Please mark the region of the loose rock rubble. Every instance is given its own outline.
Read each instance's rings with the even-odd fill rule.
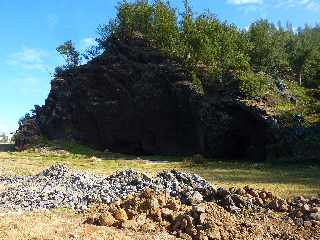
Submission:
[[[107,204],[118,203],[141,193],[146,189],[151,189],[172,198],[165,203],[165,209],[161,213],[161,218],[166,218],[162,215],[172,217],[172,211],[179,213],[181,206],[188,209],[203,213],[196,218],[191,214],[192,219],[201,223],[205,222],[205,212],[203,204],[209,202],[215,203],[228,212],[238,215],[247,212],[254,212],[269,211],[282,213],[293,221],[297,226],[312,227],[320,225],[320,198],[306,199],[300,196],[290,201],[282,199],[263,189],[259,190],[248,187],[227,189],[214,186],[195,174],[190,174],[177,171],[164,171],[152,178],[145,174],[130,170],[117,172],[107,177],[90,174],[72,170],[62,165],[55,165],[34,176],[21,177],[17,176],[0,176],[0,184],[5,186],[0,192],[0,210],[27,210],[61,208],[73,208],[83,212],[92,204],[96,203]],[[112,216],[106,212],[105,224],[110,225],[118,224],[120,217],[125,221],[132,217],[126,208],[124,212],[120,210],[116,215],[112,211]],[[148,203],[151,208],[163,208],[163,201],[151,199]]]
[[[82,210],[86,209],[89,204],[95,202],[100,202],[109,203],[115,201],[142,190],[146,187],[150,185],[150,178],[144,175],[131,170],[116,173],[108,177],[101,177],[90,174],[73,171],[65,166],[59,165],[55,165],[34,176],[23,177],[4,177],[0,178],[0,183],[9,185],[4,191],[0,192],[0,208],[4,209],[25,210],[59,208],[69,207]]]
[[[216,190],[214,187],[199,176],[194,174],[189,174],[173,170],[171,171],[166,171],[159,173],[157,177],[153,181],[151,187],[157,191],[164,191],[171,195],[171,196],[180,198],[183,203],[191,204],[195,204],[204,201],[209,201],[213,200],[216,194]]]
[[[99,204],[91,206],[86,215],[85,224],[92,224],[100,226],[113,227],[137,232],[148,233],[167,232],[179,238],[186,239],[212,240],[229,239],[287,239],[320,239],[320,225],[311,225],[301,228],[295,224],[290,219],[286,219],[285,214],[266,210],[255,212],[255,214],[232,214],[220,206],[213,202],[205,202],[191,206],[183,204],[178,197],[171,197],[167,194],[155,191],[149,188],[137,195],[131,196],[122,201],[109,204]]]
[[[214,194],[214,190],[212,186],[200,177],[196,175],[188,174],[175,171],[160,173],[157,177],[153,179],[144,174],[131,170],[119,172],[107,177],[98,176],[91,174],[74,171],[62,165],[55,165],[34,176],[22,177],[0,177],[0,184],[4,184],[8,186],[4,191],[0,192],[0,208],[4,209],[25,210],[59,208],[69,207],[84,210],[88,207],[89,204],[97,202],[108,203],[122,199],[130,195],[140,192],[147,187],[149,187],[166,192],[171,195],[180,197],[191,203],[196,202],[200,202]]]

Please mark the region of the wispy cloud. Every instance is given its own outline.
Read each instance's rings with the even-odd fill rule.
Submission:
[[[227,0],[227,3],[235,5],[240,5],[255,4],[263,4],[263,0]]]
[[[42,50],[33,48],[23,47],[20,51],[12,54],[6,61],[6,63],[11,65],[15,65],[22,68],[30,70],[40,70],[44,71],[48,69],[47,65],[45,65],[44,60],[44,58],[46,58],[48,54]]]
[[[243,14],[248,15],[255,13],[255,14],[262,15],[264,14],[265,9],[259,6],[254,5],[251,5],[247,6],[240,6],[239,9]]]
[[[319,1],[311,0],[279,0],[275,6],[279,8],[281,7],[288,8],[295,8],[297,7],[301,8],[302,7],[309,10],[316,11],[320,11],[320,3]]]
[[[96,46],[97,44],[96,40],[94,39],[96,38],[90,37],[86,37],[88,38],[84,38],[80,40],[80,48],[82,49],[86,49],[92,46]]]
[[[240,10],[242,14],[247,15],[255,14],[256,15],[260,15],[258,16],[263,17],[267,14],[265,14],[266,8],[264,0],[226,0],[227,3],[233,5],[234,5]]]
[[[320,10],[320,2],[313,1],[309,1],[305,0],[304,2],[308,2],[304,4],[307,9],[319,12]]]
[[[54,28],[58,23],[58,17],[56,15],[52,14],[47,16],[47,21],[48,25],[50,28]]]
[[[258,10],[262,7],[271,8],[287,8],[285,9],[294,8],[302,8],[306,10],[320,12],[320,1],[318,0],[267,0],[269,1],[261,0],[224,0],[229,4],[236,5],[240,7],[241,8],[245,8],[246,6],[245,12],[254,12]]]

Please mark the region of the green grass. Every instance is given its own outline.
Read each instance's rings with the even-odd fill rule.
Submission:
[[[163,170],[176,169],[195,173],[200,175],[212,183],[220,186],[229,187],[241,187],[248,185],[261,189],[264,188],[271,191],[280,196],[285,197],[290,197],[298,195],[313,196],[320,194],[320,166],[305,165],[303,166],[295,165],[287,166],[268,163],[262,164],[258,164],[246,162],[230,162],[211,160],[204,164],[200,165],[192,164],[191,159],[187,157],[180,157],[146,156],[138,158],[134,156],[110,153],[105,154],[79,145],[68,143],[45,143],[46,149],[41,151],[31,150],[20,152],[0,152],[0,174],[11,174],[26,175],[35,174],[47,167],[54,164],[65,164],[76,169],[89,171],[94,173],[107,175],[119,170],[131,168],[140,171],[146,172],[153,174]],[[64,149],[67,151],[61,151],[56,149]]]

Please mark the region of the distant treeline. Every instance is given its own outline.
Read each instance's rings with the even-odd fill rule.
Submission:
[[[4,133],[0,133],[0,143],[5,143],[9,142],[9,137]]]

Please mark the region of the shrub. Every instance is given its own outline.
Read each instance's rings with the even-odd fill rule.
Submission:
[[[240,90],[246,97],[251,98],[259,98],[265,96],[271,90],[270,85],[270,80],[268,76],[263,73],[258,73],[256,74],[252,72],[246,72],[242,74],[241,74],[239,78],[239,84]]]

